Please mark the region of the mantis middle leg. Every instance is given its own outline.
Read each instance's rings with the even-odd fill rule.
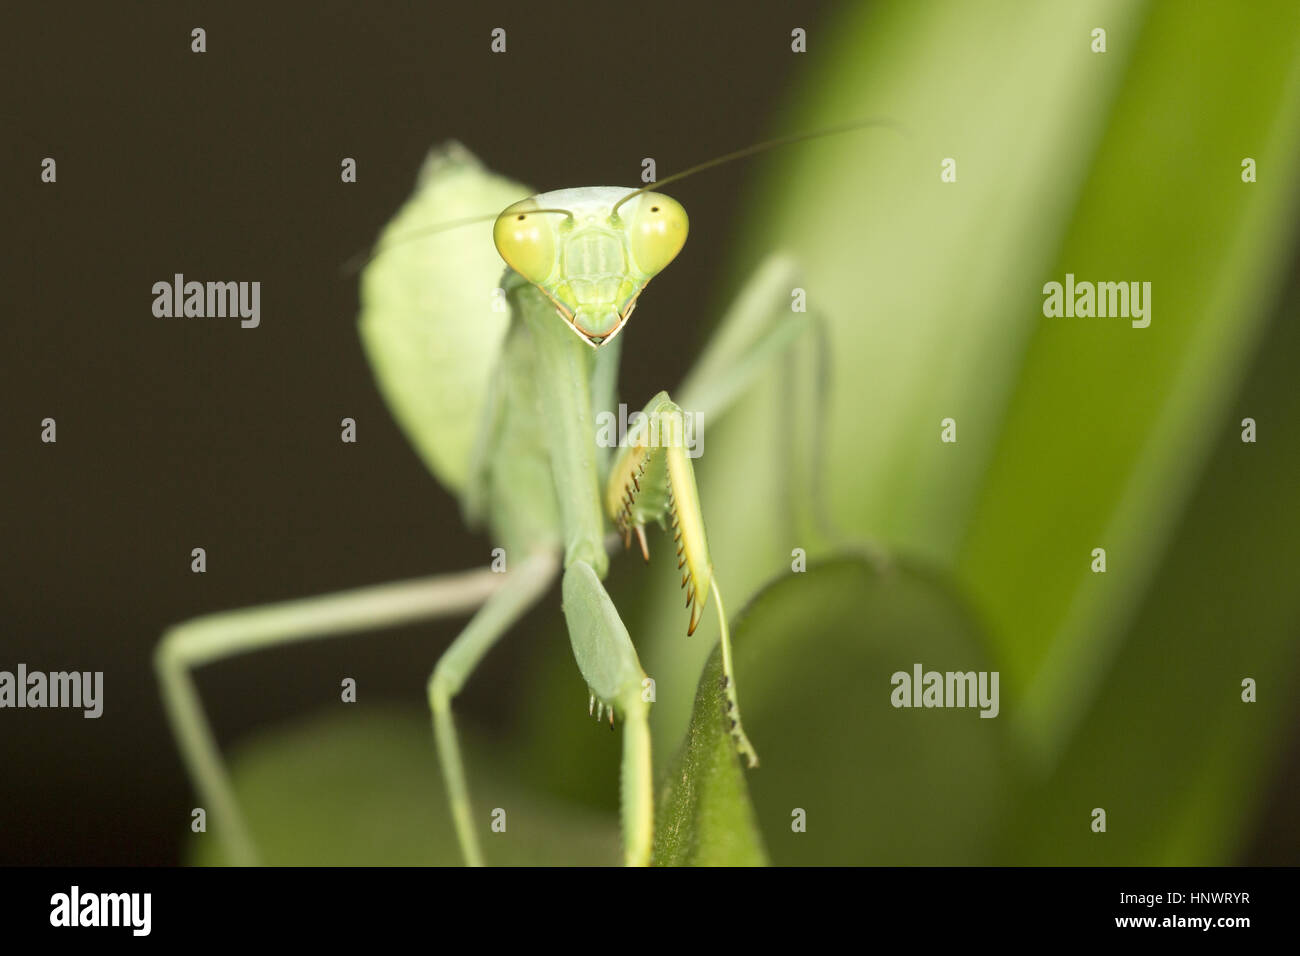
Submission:
[[[306,640],[467,613],[482,605],[507,583],[508,577],[485,569],[450,575],[430,577],[208,615],[179,624],[166,631],[156,650],[154,660],[165,708],[187,769],[232,865],[254,865],[259,862],[256,847],[238,803],[192,676],[193,668],[239,654]]]
[[[826,319],[816,308],[803,313],[791,310],[791,295],[802,283],[801,271],[791,256],[773,255],[763,262],[731,305],[705,350],[681,386],[681,407],[708,420],[725,415],[763,374],[784,362],[786,389],[779,411],[785,443],[779,444],[778,470],[786,480],[787,511],[791,520],[791,531],[813,530],[827,542],[859,549],[882,570],[890,566],[885,550],[876,542],[862,539],[846,540],[827,516],[820,477],[823,469],[830,395],[830,343]],[[796,367],[807,381],[803,390],[798,387]],[[803,446],[798,449],[789,443],[802,436]]]

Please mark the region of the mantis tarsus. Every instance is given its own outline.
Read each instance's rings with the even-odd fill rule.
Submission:
[[[485,569],[210,615],[177,625],[165,634],[155,655],[165,703],[187,766],[232,863],[250,864],[258,859],[190,675],[193,668],[223,657],[289,642],[473,612],[467,625],[439,660],[427,685],[435,738],[460,846],[468,864],[483,862],[451,709],[452,700],[488,651],[562,574],[563,608],[576,661],[590,689],[589,711],[622,720],[621,810],[625,863],[650,863],[653,823],[651,744],[643,672],[630,636],[603,585],[612,530],[646,550],[645,524],[656,523],[672,531],[693,634],[712,595],[719,622],[726,709],[737,751],[754,767],[758,758],[741,724],[726,615],[713,569],[691,461],[679,442],[651,441],[650,421],[664,423],[661,435],[682,435],[683,408],[708,419],[723,412],[775,357],[812,326],[812,315],[788,310],[790,290],[798,284],[793,263],[778,256],[761,265],[674,400],[665,391],[654,397],[620,449],[598,447],[595,416],[614,407],[622,333],[644,285],[675,258],[686,240],[688,217],[678,202],[657,191],[592,186],[538,194],[489,172],[464,147],[452,142],[430,153],[413,196],[388,226],[362,278],[361,336],[381,390],[405,433],[440,481],[460,497],[467,520],[486,525],[511,564],[504,575]],[[671,179],[786,141],[773,141],[701,165]],[[482,213],[500,209],[490,228]]]

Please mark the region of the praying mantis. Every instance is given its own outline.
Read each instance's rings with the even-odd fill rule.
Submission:
[[[538,193],[488,170],[464,147],[452,141],[428,154],[414,194],[385,229],[362,275],[360,335],[381,392],[404,433],[444,487],[458,496],[470,525],[486,527],[508,563],[504,574],[488,568],[207,615],[166,631],[154,655],[163,701],[188,770],[232,864],[256,864],[258,855],[194,685],[192,671],[206,663],[272,646],[444,617],[473,614],[435,666],[426,688],[436,746],[461,853],[470,866],[485,863],[450,704],[487,653],[559,579],[574,659],[589,688],[588,711],[623,726],[620,780],[623,859],[630,866],[651,862],[654,814],[648,682],[627,629],[604,586],[610,550],[635,538],[648,562],[647,525],[670,530],[686,598],[688,634],[694,634],[711,597],[719,624],[725,711],[735,748],[752,769],[759,759],[742,725],[726,611],[712,563],[692,461],[680,441],[690,414],[705,420],[722,415],[773,362],[815,326],[815,313],[790,311],[789,301],[799,273],[790,258],[770,257],[753,275],[677,394],[654,395],[617,449],[598,444],[596,417],[615,406],[619,357],[633,311],[647,283],[678,256],[688,236],[688,214],[676,200],[651,188],[776,145],[882,123],[870,121],[741,149],[644,187],[581,187]]]

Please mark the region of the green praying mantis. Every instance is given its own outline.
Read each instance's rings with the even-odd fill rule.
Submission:
[[[429,154],[413,195],[386,228],[362,275],[360,333],[382,394],[409,440],[441,483],[458,497],[470,524],[486,527],[509,563],[505,574],[489,568],[208,615],[172,627],[163,637],[154,656],[165,706],[191,777],[232,864],[255,864],[259,858],[193,682],[192,671],[212,661],[270,646],[468,613],[470,621],[438,661],[426,686],[436,746],[462,856],[472,866],[484,862],[450,704],[485,655],[562,575],[562,603],[575,661],[589,688],[588,711],[623,725],[620,783],[623,856],[630,866],[651,862],[654,815],[648,684],[630,635],[604,586],[611,550],[635,537],[648,562],[647,524],[670,530],[689,612],[686,631],[694,634],[711,596],[719,623],[725,714],[736,749],[752,769],[759,761],[741,721],[727,617],[710,553],[693,466],[682,440],[689,414],[708,420],[723,414],[773,361],[815,326],[814,313],[790,311],[789,302],[799,276],[790,258],[767,259],[749,281],[674,399],[665,391],[652,398],[617,449],[597,443],[597,415],[614,407],[622,334],[647,283],[677,257],[688,236],[688,215],[677,201],[651,187],[781,144],[884,123],[868,121],[742,149],[639,189],[589,186],[539,193],[489,171],[464,146],[450,142]]]

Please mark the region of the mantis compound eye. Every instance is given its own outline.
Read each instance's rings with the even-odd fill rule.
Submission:
[[[538,212],[539,206],[535,199],[529,198],[511,205],[498,216],[493,229],[494,242],[500,255],[511,268],[530,282],[541,285],[550,277],[556,266],[555,216],[547,212]]]
[[[662,270],[678,255],[686,240],[689,224],[687,215],[680,203],[666,195],[650,192],[641,195],[632,201],[637,206],[627,215],[630,253],[637,268],[647,276],[653,276]]]

